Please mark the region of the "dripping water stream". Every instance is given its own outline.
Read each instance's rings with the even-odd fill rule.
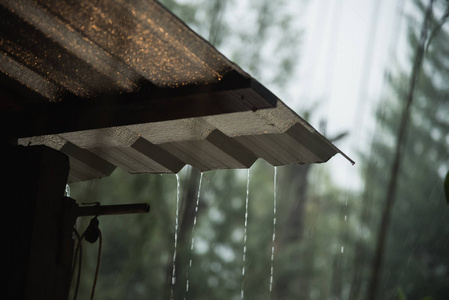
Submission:
[[[199,204],[201,190],[203,173],[201,173],[199,183],[197,197],[195,206],[194,217],[192,228],[191,237],[191,244],[190,249],[191,255],[187,269],[186,276],[186,291],[184,296],[184,300],[188,299],[187,298],[187,294],[189,290],[189,269],[191,268],[192,264],[192,260],[194,245],[194,238],[195,228],[197,221],[197,216]]]
[[[269,291],[272,292],[273,285],[274,267],[274,252],[275,248],[276,230],[276,220],[277,200],[277,167],[274,167],[274,182],[273,203],[273,233],[272,238],[271,259],[270,280],[269,287]]]
[[[248,217],[248,212],[249,194],[250,174],[250,169],[248,169],[247,178],[246,201],[245,199],[245,218],[244,225],[243,256],[242,279],[241,294],[241,299],[244,299],[244,284],[246,268],[246,264],[247,244],[247,237]]]
[[[175,223],[174,245],[174,250],[172,264],[172,269],[171,290],[171,298],[172,300],[174,296],[173,293],[173,289],[176,282],[176,261],[177,251],[178,233],[179,213],[180,190],[180,179],[179,174],[176,174],[177,186],[176,210]]]
[[[70,197],[70,188],[69,184],[66,184],[65,191],[67,197]]]
[[[348,195],[346,195],[345,204],[345,211],[344,220],[345,224],[348,220],[347,212],[348,210]],[[344,254],[345,247],[344,243],[344,239],[343,238],[342,245],[340,248],[340,253],[343,254]],[[345,227],[346,229],[348,225],[346,224]]]

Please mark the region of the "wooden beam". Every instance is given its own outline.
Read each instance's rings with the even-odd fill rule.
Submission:
[[[277,97],[255,80],[232,71],[220,81],[213,84],[197,85],[169,88],[157,88],[151,85],[147,88],[142,88],[136,93],[114,94],[96,98],[86,99],[67,94],[59,103],[30,103],[18,110],[0,111],[0,136],[17,138],[111,127],[188,118],[262,109],[275,107],[277,103]]]
[[[2,152],[2,165],[5,173],[2,190],[8,197],[7,201],[3,201],[2,209],[6,212],[2,218],[2,238],[8,243],[8,247],[4,247],[4,253],[7,258],[2,266],[2,274],[6,283],[1,291],[4,299],[66,299],[68,295],[73,254],[72,226],[67,232],[63,232],[63,221],[64,204],[62,200],[69,170],[69,159],[65,154],[44,146],[35,146],[25,147],[0,144]]]

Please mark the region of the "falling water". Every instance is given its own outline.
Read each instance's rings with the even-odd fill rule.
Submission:
[[[243,259],[242,276],[242,280],[243,280],[241,288],[241,299],[245,298],[244,297],[244,280],[245,274],[246,268],[245,270],[247,247],[247,236],[248,216],[248,212],[249,194],[250,174],[250,169],[248,169],[247,178],[247,188],[246,192],[245,211],[245,215],[244,232],[244,236],[243,255]]]
[[[191,248],[190,246],[191,255],[187,269],[186,276],[186,292],[184,296],[184,300],[186,299],[187,294],[189,290],[189,270],[192,265],[192,256],[194,245],[194,233],[197,220],[197,215],[199,204],[202,181],[203,174],[201,172],[199,183],[197,196],[194,214],[194,218],[192,228],[191,237],[192,235],[191,242]]]
[[[272,238],[271,259],[271,263],[270,278],[269,291],[272,292],[273,283],[274,267],[274,251],[275,247],[276,229],[276,219],[277,199],[277,167],[274,167],[274,184],[273,205],[273,233]]]
[[[345,209],[344,222],[346,223],[348,221],[348,217],[347,213],[348,209],[348,196],[346,193],[345,200]],[[345,247],[343,244],[340,248],[340,253],[343,254],[344,254],[344,251]],[[346,224],[345,226],[347,226]]]
[[[66,184],[65,190],[67,198],[68,197],[70,197],[70,188],[69,184]]]
[[[179,212],[180,191],[180,179],[179,174],[176,174],[177,184],[177,191],[176,210],[175,225],[174,244],[174,248],[173,259],[172,270],[171,291],[171,299],[173,299],[173,288],[175,284],[176,280],[176,260],[177,250],[178,232]]]

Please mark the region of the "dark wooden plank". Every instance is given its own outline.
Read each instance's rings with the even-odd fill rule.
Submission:
[[[83,149],[69,142],[68,142],[59,150],[64,153],[70,157],[71,163],[71,167],[83,177],[77,179],[86,180],[97,178],[107,177],[114,171],[116,167],[107,161],[93,153],[85,149]],[[74,178],[70,178],[70,181],[75,181]]]
[[[210,133],[206,139],[208,141],[225,153],[230,156],[243,165],[248,168],[256,161],[258,157],[251,151],[234,139],[229,137],[220,131],[219,130],[215,130]]]
[[[69,170],[69,160],[66,155],[46,146],[12,147],[8,145],[0,144],[3,155],[1,159],[3,169],[7,175],[3,179],[2,190],[5,196],[2,209],[6,212],[2,218],[1,226],[3,239],[9,244],[2,250],[6,258],[2,264],[2,274],[5,282],[2,294],[4,299],[66,299],[68,295],[73,254],[72,226],[69,230],[67,235],[63,234],[62,227],[64,219],[62,198]],[[65,248],[61,246],[71,244],[71,247]],[[64,252],[66,248],[70,253]]]
[[[276,107],[277,99],[269,90],[264,88],[253,79],[234,74],[214,84],[202,85],[195,85],[178,88],[169,88],[159,89],[151,86],[134,93],[116,94],[95,98],[84,99],[71,95],[67,96],[61,101],[57,103],[31,103],[21,110],[0,112],[0,132],[2,136],[17,137],[25,137],[85,130],[127,125],[205,116]],[[253,90],[254,85],[257,86],[258,91]]]
[[[131,146],[134,150],[135,149],[146,156],[174,173],[178,173],[185,165],[185,163],[170,153],[159,146],[152,143],[141,137]]]
[[[312,132],[302,125],[297,123],[289,129],[286,133],[296,141],[298,141],[311,153],[315,155],[319,158],[324,162],[328,161],[331,157],[335,155],[338,151],[335,147],[316,131]]]

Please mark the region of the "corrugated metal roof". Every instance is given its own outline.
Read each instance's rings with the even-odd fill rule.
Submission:
[[[131,173],[177,173],[186,163],[202,171],[229,168],[248,168],[260,157],[274,165],[314,163],[324,162],[340,151],[261,84],[230,61],[156,1],[112,1],[1,0],[0,5],[0,79],[2,96],[0,110],[0,133],[3,138],[17,138],[20,145],[44,144],[66,153],[70,157],[71,169],[69,181],[73,182],[108,176],[117,166]]]
[[[72,1],[50,0],[1,0],[0,25],[2,32],[0,63],[2,71],[43,96],[53,100],[60,100],[64,93],[68,92],[81,97],[92,97],[115,93],[131,92],[140,88],[141,82],[146,80],[157,87],[174,87],[186,85],[218,82],[228,71],[235,70],[243,74],[245,73],[229,61],[156,1],[139,0],[129,1],[96,1],[84,0]]]

